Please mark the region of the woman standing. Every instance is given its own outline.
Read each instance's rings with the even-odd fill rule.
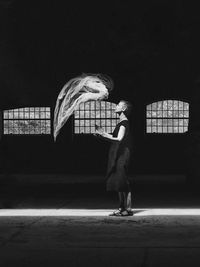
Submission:
[[[131,137],[129,125],[128,116],[130,113],[132,106],[128,101],[121,100],[116,107],[115,112],[119,114],[120,121],[116,126],[112,134],[109,134],[103,131],[101,127],[96,126],[96,133],[106,139],[112,142],[109,153],[108,164],[107,177],[106,175],[107,181],[107,191],[114,191],[118,192],[119,200],[119,209],[110,214],[110,216],[129,216],[133,214],[131,207],[131,189],[130,182],[128,178],[127,171],[130,156],[131,146]]]

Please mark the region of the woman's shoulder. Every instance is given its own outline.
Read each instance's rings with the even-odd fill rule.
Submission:
[[[129,121],[127,120],[121,120],[123,121],[119,122],[119,126],[120,125],[126,126],[129,125]]]

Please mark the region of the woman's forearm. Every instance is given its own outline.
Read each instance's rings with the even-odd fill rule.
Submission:
[[[121,141],[119,137],[114,137],[110,134],[104,132],[104,133],[101,134],[101,136],[108,140],[113,141]]]
[[[113,135],[105,132],[106,131],[100,130],[102,131],[97,130],[97,133],[104,138],[111,141],[116,141],[120,142],[124,137],[125,133],[125,128],[124,126],[120,126],[120,127],[117,137],[113,137]]]

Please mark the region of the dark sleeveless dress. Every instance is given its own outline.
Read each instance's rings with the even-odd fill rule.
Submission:
[[[119,122],[115,128],[113,132],[113,137],[117,137],[118,135],[119,130],[122,125],[125,127],[125,134],[122,140],[120,141],[112,141],[112,143],[109,151],[108,164],[106,179],[107,181],[106,188],[107,186],[107,191],[127,192],[131,192],[130,182],[128,178],[128,174],[127,174],[130,155],[131,147],[131,137],[129,124],[128,120],[124,120],[120,122]]]

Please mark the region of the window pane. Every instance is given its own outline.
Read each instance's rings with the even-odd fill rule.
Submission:
[[[112,111],[110,110],[106,110],[106,116],[107,118],[111,118]]]
[[[173,117],[177,118],[181,116],[180,111],[176,110],[174,110],[173,113]]]
[[[185,102],[183,104],[183,109],[185,110],[189,110],[189,104]]]
[[[167,126],[168,124],[168,119],[163,119],[162,122],[163,126]]]
[[[80,110],[79,116],[80,118],[84,118],[84,111],[82,110]],[[78,117],[78,116],[77,115],[77,117]]]
[[[184,127],[179,127],[179,132],[182,133],[184,132]]]
[[[186,109],[183,113],[184,118],[185,117],[189,117],[189,111],[187,110]]]
[[[157,132],[157,127],[152,127],[152,132],[155,133]]]
[[[93,110],[95,109],[95,102],[94,101],[90,101],[90,109]]]
[[[9,117],[9,113],[6,111],[4,111],[4,117],[3,115],[4,119],[10,118]]]
[[[168,126],[173,126],[173,120],[172,119],[168,119]]]
[[[95,126],[95,120],[91,119],[93,120],[90,120],[90,124],[91,126]]]
[[[44,112],[39,112],[41,113],[37,112],[35,114],[35,118],[39,118],[40,116],[41,119],[45,119],[46,117],[46,113]]]
[[[147,133],[151,133],[151,127],[147,127]]]
[[[168,127],[165,127],[164,125],[163,129],[163,133],[167,133],[168,131]]]
[[[178,133],[179,131],[179,127],[174,126],[176,127],[173,128],[175,133]]]
[[[89,120],[85,120],[85,126],[90,126],[90,121]]]
[[[105,102],[103,100],[101,103],[101,109],[105,109]]]
[[[4,134],[8,134],[9,133],[9,129],[8,128],[4,128]]]
[[[19,112],[19,116],[18,119],[23,119],[24,117],[24,112]]]
[[[179,119],[179,126],[183,126],[183,119]]]
[[[152,117],[152,111],[148,110],[147,111],[146,115],[147,114],[146,116],[148,117]]]
[[[84,107],[84,103],[81,103],[79,106],[80,111],[81,110],[82,110],[86,109]]]
[[[80,133],[84,133],[84,127],[80,127],[79,130],[80,128]]]
[[[98,110],[99,110],[101,106],[99,105],[101,105],[100,101],[96,101],[95,104],[95,109]]]
[[[96,116],[95,115],[95,111],[93,110],[91,110],[90,115],[91,118],[95,118]]]
[[[179,101],[179,110],[183,110],[184,104],[182,101]]]
[[[162,126],[162,119],[158,119],[157,121],[157,125],[160,126]]]
[[[162,110],[158,110],[157,113],[157,117],[163,117],[163,113]]]
[[[152,104],[152,110],[157,110],[157,102],[153,103]]]
[[[175,100],[174,99],[173,109],[176,111],[180,110],[179,109],[179,104],[178,106],[179,101]]]
[[[79,116],[79,111],[75,110],[74,112],[74,116],[75,118]]]
[[[94,126],[92,127],[91,128],[91,133],[95,133],[96,131]]]
[[[106,113],[105,110],[102,110],[101,113],[101,118],[105,118],[106,117]]]
[[[183,124],[185,125],[183,126],[188,126],[188,119],[184,119]]]
[[[80,121],[80,126],[84,126],[85,124],[85,120],[80,120],[79,123]]]
[[[77,127],[79,126],[79,120],[75,120],[74,122],[74,126]]]
[[[79,127],[75,127],[75,133],[79,133]]]
[[[90,111],[85,111],[85,115],[84,113],[85,117],[86,118],[90,118]]]
[[[167,117],[173,117],[173,111],[172,110],[168,110],[167,115]]]
[[[146,109],[147,111],[151,111],[152,109],[152,104],[148,105],[147,104]]]
[[[172,127],[168,127],[168,132],[171,133],[173,132],[173,128]]]
[[[12,111],[10,111],[9,114],[9,119],[13,119],[14,117],[14,115]]]
[[[101,125],[103,128],[106,124],[106,120],[101,120]]]
[[[157,124],[157,120],[156,119],[152,119],[151,122],[151,123],[152,126],[156,126]]]
[[[97,118],[101,118],[101,115],[99,110],[97,110],[95,114],[96,119]]]
[[[18,111],[17,112],[15,109],[14,114],[13,118],[15,119],[18,119],[19,118],[19,114]]]
[[[152,110],[152,117],[157,117],[157,111],[156,110]]]

